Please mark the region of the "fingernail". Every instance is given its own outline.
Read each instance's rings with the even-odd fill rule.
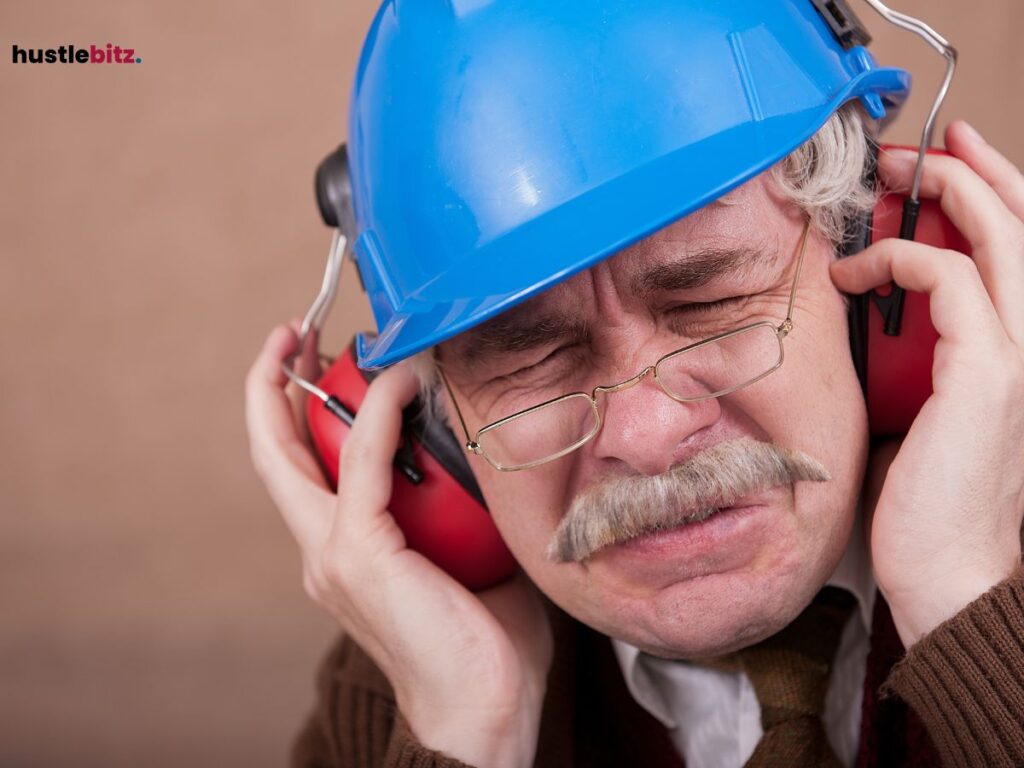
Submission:
[[[983,144],[986,143],[981,135],[971,124],[966,121],[962,121],[964,128],[964,132],[969,140]]]

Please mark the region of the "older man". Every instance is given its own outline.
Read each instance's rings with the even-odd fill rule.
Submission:
[[[319,676],[320,705],[295,748],[297,765],[897,765],[1015,765],[1024,763],[1024,590],[1019,533],[1024,509],[1024,177],[963,122],[946,131],[951,157],[928,158],[922,184],[972,245],[974,258],[901,240],[882,240],[853,257],[835,258],[843,229],[873,204],[864,182],[875,118],[892,106],[900,89],[814,3],[797,0],[766,9],[759,3],[544,4],[515,15],[486,3],[385,3],[370,35],[357,94],[355,188],[365,194],[359,256],[382,333],[361,350],[367,366],[395,365],[374,380],[344,447],[337,496],[326,486],[294,423],[279,364],[297,347],[294,327],[274,330],[249,375],[249,418],[254,461],[301,546],[307,592],[341,622],[345,635]],[[422,387],[475,455],[471,464],[488,508],[524,575],[484,593],[472,594],[407,545],[387,508],[402,408]],[[474,57],[438,56],[463,88],[438,88],[429,119],[445,119],[450,145],[428,137],[437,164],[475,171],[433,191],[438,219],[414,274],[388,275],[386,264],[411,236],[372,229],[366,209],[377,203],[359,171],[387,148],[388,122],[403,119],[401,96],[367,107],[373,78],[414,74],[394,64],[416,26],[463,42],[491,22],[503,31]],[[928,295],[938,341],[931,396],[897,451],[868,456],[866,408],[849,349],[846,297],[893,282]],[[799,103],[802,83],[785,70],[815,45],[827,46],[819,62],[798,65],[824,83],[836,55],[854,63],[816,108]],[[586,100],[621,116],[632,88],[643,115],[598,135],[582,130],[576,98],[585,86]],[[454,265],[476,265],[475,280],[506,291],[490,301],[436,300]],[[560,235],[524,284],[503,243],[522,244],[539,231]],[[728,67],[747,111],[708,130],[698,112],[734,95],[711,85]],[[894,189],[909,189],[917,155],[886,151],[879,159],[880,180]],[[565,110],[543,115],[518,112],[540,88]],[[524,142],[518,118],[565,150],[569,159]],[[405,170],[410,198],[424,194],[423,155]],[[493,48],[515,39],[527,77]],[[410,229],[431,217],[405,200],[399,207]],[[576,48],[526,56],[530,39]],[[664,153],[667,126],[693,140]],[[717,46],[729,56],[701,67],[698,55]],[[645,63],[625,79],[621,62],[643,53]],[[392,171],[411,160],[393,145]],[[651,94],[670,85],[678,90],[656,104]],[[487,132],[498,133],[490,153],[480,151]],[[494,91],[481,97],[481,68]],[[696,179],[671,175],[690,166]]]

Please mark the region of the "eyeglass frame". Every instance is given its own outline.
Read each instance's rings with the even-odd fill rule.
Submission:
[[[451,399],[465,437],[464,447],[469,452],[482,457],[496,470],[504,472],[522,471],[559,459],[577,450],[595,437],[603,426],[603,419],[596,397],[599,393],[610,394],[631,388],[651,374],[663,392],[672,399],[680,403],[695,402],[722,397],[760,381],[778,369],[784,362],[784,340],[794,327],[792,315],[795,303],[796,291],[804,258],[811,223],[807,219],[802,232],[795,273],[790,291],[786,318],[778,325],[766,320],[755,322],[694,342],[660,357],[653,365],[648,365],[637,374],[617,384],[596,386],[588,393],[581,391],[567,393],[521,410],[490,423],[481,428],[471,437],[451,386],[441,367],[438,372]],[[668,360],[699,348],[752,330],[759,327],[771,327],[775,332],[779,343],[780,353],[778,362],[766,371],[750,380],[717,392],[695,396],[679,396],[669,391],[658,377],[657,368]],[[594,428],[572,445],[550,456],[520,465],[509,467],[502,466],[489,457],[479,442],[482,435],[515,420],[558,403],[580,397],[586,398],[594,412],[596,420]]]

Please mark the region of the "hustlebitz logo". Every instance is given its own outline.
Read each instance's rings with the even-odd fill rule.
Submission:
[[[12,62],[16,64],[141,64],[142,59],[133,48],[107,43],[105,47],[92,44],[86,46],[62,45],[57,48],[23,48],[16,44],[12,45]]]

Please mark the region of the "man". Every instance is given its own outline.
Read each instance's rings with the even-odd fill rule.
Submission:
[[[399,362],[374,380],[344,447],[336,497],[295,425],[280,365],[297,347],[294,327],[274,330],[249,375],[248,412],[254,462],[301,546],[306,591],[339,620],[346,635],[319,675],[320,707],[295,747],[297,765],[852,765],[900,764],[1011,765],[1024,763],[1024,586],[1019,535],[1024,508],[1024,301],[1024,178],[965,123],[954,123],[944,137],[952,157],[929,157],[921,184],[973,246],[973,258],[906,241],[882,240],[853,257],[835,258],[842,229],[872,204],[863,182],[873,121],[895,106],[907,86],[896,71],[880,69],[811,2],[763,3],[484,3],[386,3],[371,30],[357,85],[350,145],[361,235],[355,251],[381,333],[360,350],[368,368]],[[402,410],[422,386],[473,454],[471,466],[495,523],[524,572],[513,581],[474,595],[409,547],[387,510]],[[868,453],[866,410],[849,349],[846,298],[892,282],[927,295],[938,333],[932,394],[897,451]],[[888,152],[879,157],[879,178],[892,189],[910,189],[917,154]]]

